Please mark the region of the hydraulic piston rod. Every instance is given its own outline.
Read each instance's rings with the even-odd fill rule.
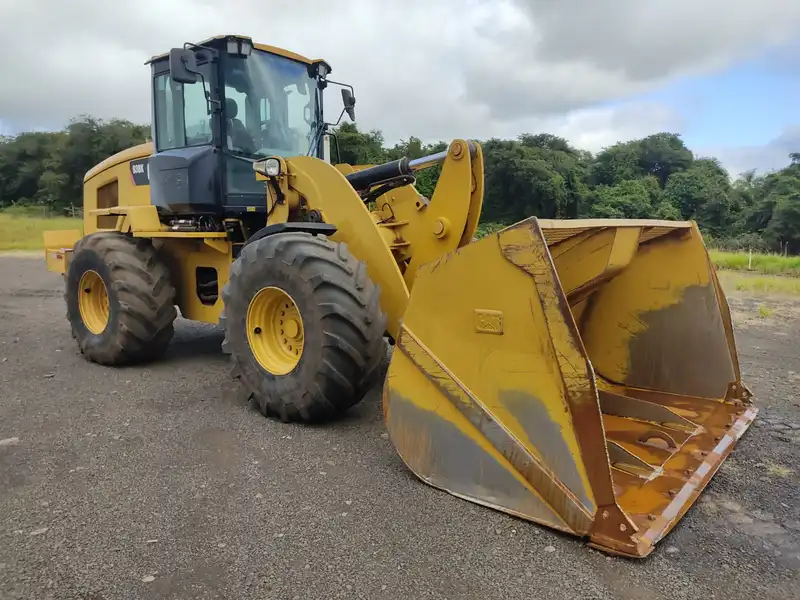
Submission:
[[[351,185],[358,191],[366,190],[378,183],[399,177],[409,176],[414,173],[443,163],[448,155],[448,149],[429,155],[414,159],[403,158],[359,171],[346,176]],[[469,142],[470,155],[474,155],[476,148],[474,144]]]

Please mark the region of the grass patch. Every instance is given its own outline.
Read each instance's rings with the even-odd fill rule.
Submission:
[[[36,250],[44,248],[42,235],[45,230],[60,229],[82,229],[82,220],[65,217],[57,217],[51,218],[31,216],[14,212],[2,211],[0,215],[0,251],[21,250]]]
[[[800,278],[781,276],[759,275],[746,272],[720,271],[718,274],[722,285],[726,293],[737,292],[751,293],[767,295],[772,294],[800,295]]]
[[[774,254],[762,254],[752,253],[752,268],[751,272],[768,275],[782,275],[796,277],[800,277],[800,256],[785,256]],[[749,257],[747,252],[728,252],[710,249],[709,254],[714,265],[719,269],[748,272]]]
[[[761,318],[766,318],[770,317],[773,313],[773,309],[764,305],[760,305],[758,309],[760,319]]]

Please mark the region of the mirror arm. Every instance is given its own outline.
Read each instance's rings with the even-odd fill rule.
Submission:
[[[334,127],[335,127],[339,125],[346,111],[346,109],[343,109],[340,114],[336,122],[331,125]]]
[[[352,85],[339,82],[328,79],[326,80],[328,83],[332,83],[336,85],[350,89],[351,92],[354,96],[354,89]]]
[[[210,115],[213,113],[215,108],[221,111],[222,105],[220,99],[212,99],[211,94],[203,74],[198,68],[197,73],[202,83],[207,106],[207,114]],[[218,59],[219,53],[216,49],[206,46],[196,44],[189,42],[184,42],[184,49],[193,49],[202,50],[208,53],[208,58],[209,62],[214,62]]]
[[[206,51],[209,55],[209,62],[217,59],[219,55],[218,51],[212,47],[194,44],[190,42],[184,42],[184,49],[195,49],[202,50]]]
[[[340,114],[339,118],[334,126],[339,124],[345,112],[347,113],[353,123],[355,120],[355,98],[354,89],[352,85],[339,82],[331,80],[326,80],[330,83],[349,89],[352,102],[352,104],[348,106],[345,106],[344,111]]]

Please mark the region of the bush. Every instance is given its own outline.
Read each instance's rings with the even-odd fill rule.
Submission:
[[[767,253],[771,249],[767,241],[762,238],[759,234],[753,233],[745,233],[737,236],[706,240],[707,246],[725,251],[733,252],[748,251],[763,253]]]

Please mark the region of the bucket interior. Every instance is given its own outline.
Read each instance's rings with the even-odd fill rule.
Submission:
[[[728,308],[698,231],[691,223],[598,223],[571,224],[561,221],[542,224],[542,230],[580,337],[594,371],[614,493],[618,505],[644,534],[653,528],[650,538],[661,538],[685,512],[732,447],[738,433],[755,415],[748,411],[749,394],[741,384]]]
[[[692,504],[754,416],[746,389],[741,383],[728,310],[698,230],[692,223],[597,220],[546,221],[530,218],[419,268],[383,388],[384,415],[391,440],[407,465],[421,479],[456,496],[587,538],[600,549],[629,556],[646,556]]]

